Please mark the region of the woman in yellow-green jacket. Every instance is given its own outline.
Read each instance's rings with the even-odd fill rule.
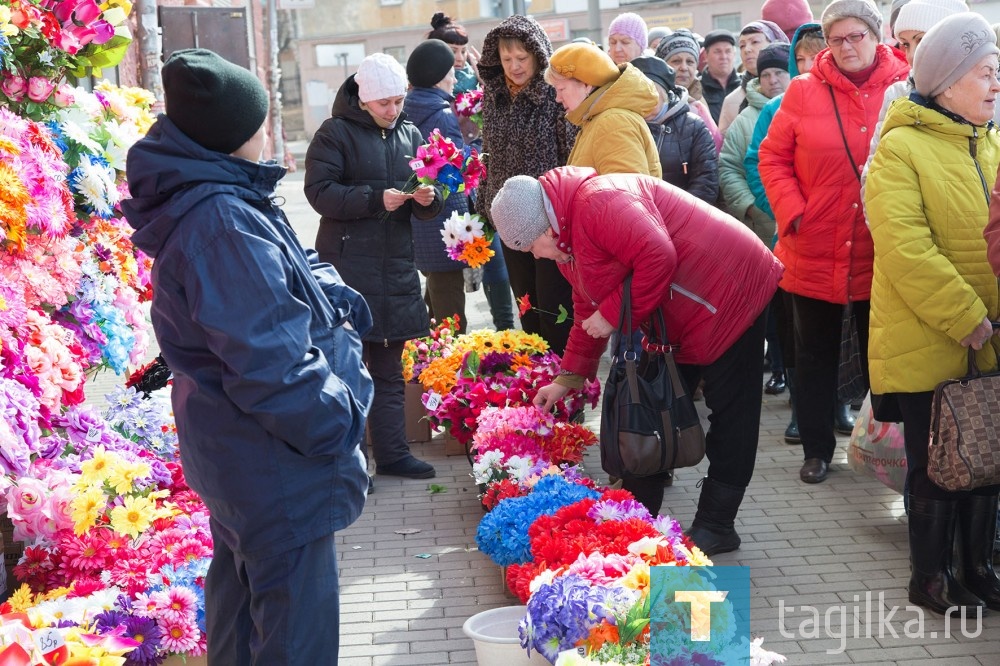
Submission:
[[[552,55],[543,78],[556,89],[556,98],[567,111],[566,119],[581,128],[567,162],[571,166],[593,167],[601,175],[616,173],[637,173],[662,178],[662,173],[658,151],[645,120],[659,108],[659,97],[653,85],[642,72],[630,64],[616,65],[609,56],[593,44],[572,43],[559,48]]]
[[[869,368],[876,418],[903,422],[908,469],[908,521],[911,563],[909,601],[943,614],[949,607],[1000,609],[1000,582],[992,567],[992,546],[996,533],[997,485],[968,492],[949,492],[937,486],[926,475],[933,389],[942,380],[965,375],[968,348],[975,349],[980,370],[995,370],[997,361],[991,322],[999,316],[998,284],[989,264],[983,231],[989,216],[990,188],[1000,165],[1000,139],[989,125],[1000,89],[996,36],[979,14],[963,13],[949,17],[929,30],[916,51],[913,70],[915,92],[890,105],[866,183],[865,204],[874,244],[874,272],[871,293]],[[953,570],[952,547],[956,532],[961,543],[962,575]]]

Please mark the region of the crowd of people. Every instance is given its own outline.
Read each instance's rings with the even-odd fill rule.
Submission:
[[[339,92],[333,115],[312,141],[306,163],[306,192],[324,218],[318,240],[320,254],[348,277],[360,256],[369,278],[356,284],[361,291],[394,260],[407,264],[405,302],[418,307],[417,270],[426,276],[428,306],[435,317],[462,306],[460,266],[449,266],[439,244],[423,244],[449,212],[468,205],[498,231],[509,292],[539,305],[520,314],[523,329],[541,334],[562,357],[562,372],[535,400],[546,408],[596,373],[598,359],[614,337],[624,278],[633,275],[633,315],[637,325],[662,308],[682,374],[709,408],[708,468],[689,535],[709,556],[739,548],[736,518],[755,463],[762,393],[789,395],[790,417],[784,440],[802,448],[801,482],[822,483],[829,475],[839,433],[849,435],[855,423],[850,404],[837,397],[843,321],[855,327],[878,418],[903,423],[909,469],[907,489],[912,568],[910,600],[930,608],[1000,606],[1000,585],[984,557],[995,536],[998,487],[953,494],[930,483],[926,470],[932,391],[937,382],[962,374],[966,348],[973,347],[983,370],[998,367],[991,321],[998,320],[1000,232],[983,233],[1000,227],[1000,195],[991,195],[998,171],[996,32],[960,0],[896,0],[888,26],[871,0],[832,0],[816,21],[807,2],[770,0],[739,32],[650,29],[637,13],[620,13],[608,26],[603,46],[582,37],[553,50],[545,31],[530,17],[512,16],[487,33],[480,50],[445,36],[466,32],[442,14],[403,68],[372,55]],[[432,192],[424,200],[401,194],[392,136],[407,136],[412,121],[424,136],[436,127],[456,141],[476,140],[487,155],[487,177],[475,201],[453,202],[442,212]],[[484,90],[482,135],[464,137],[450,107],[455,79],[451,66]],[[401,433],[372,427],[377,473],[432,474],[407,452]],[[387,334],[408,309],[381,307],[386,295],[373,293],[375,327],[364,344],[397,355]],[[401,411],[401,387],[395,367],[376,377],[373,421]],[[349,249],[368,229],[413,237],[414,256],[398,257],[392,244],[362,246],[374,255]],[[669,474],[621,482],[651,511],[659,511]],[[366,155],[386,153],[386,159],[345,159],[366,131],[372,138]],[[570,315],[562,324],[544,315],[562,306]],[[378,225],[364,223],[384,210],[396,212]],[[957,538],[964,562],[952,562],[952,544]],[[932,165],[915,158],[921,154],[942,155]],[[332,131],[355,135],[331,141]]]
[[[872,0],[832,0],[816,22],[805,0],[771,0],[739,32],[650,29],[638,14],[622,13],[609,24],[605,47],[581,38],[556,48],[533,18],[513,15],[489,31],[478,50],[460,24],[440,13],[404,65],[386,53],[369,55],[339,89],[330,116],[308,145],[304,194],[321,219],[315,254],[300,247],[269,198],[282,170],[259,162],[268,102],[259,83],[207,51],[184,52],[163,70],[168,112],[129,155],[136,243],[156,258],[153,325],[174,375],[177,422],[189,442],[190,480],[212,509],[216,555],[206,592],[239,611],[235,620],[210,619],[229,645],[249,645],[250,600],[302,583],[296,572],[331,566],[333,532],[352,521],[375,482],[364,477],[364,415],[376,474],[430,479],[435,468],[412,455],[404,435],[402,355],[404,341],[429,334],[431,317],[464,316],[466,290],[483,285],[496,327],[514,327],[513,299],[527,296],[533,307],[519,311],[521,329],[541,335],[562,358],[560,375],[535,398],[545,410],[593,375],[616,330],[625,278],[631,274],[634,325],[662,310],[671,347],[689,388],[699,387],[710,415],[706,447],[709,464],[688,536],[709,556],[738,549],[737,516],[756,463],[762,394],[788,394],[792,409],[784,440],[802,448],[801,482],[824,483],[841,434],[854,427],[850,405],[837,397],[843,321],[855,327],[876,418],[902,424],[906,448],[911,602],[934,610],[1000,608],[1000,583],[992,565],[1000,487],[953,493],[936,486],[927,472],[933,389],[940,381],[964,375],[970,348],[983,372],[999,367],[994,324],[1000,317],[1000,219],[997,30],[960,0],[894,0],[888,27]],[[289,516],[247,515],[242,498],[210,474],[230,441],[201,426],[221,413],[244,425],[243,447],[273,461],[276,438],[290,443],[278,503],[295,506],[316,476],[298,458],[320,460],[343,478],[343,489]],[[437,185],[411,186],[409,160],[433,131],[485,153],[487,173],[477,192],[445,196]],[[476,212],[498,231],[494,255],[480,275],[447,257],[440,231],[451,213]],[[659,511],[669,473],[622,482],[654,514]],[[238,308],[224,297],[235,262],[259,295],[251,308]],[[481,125],[456,115],[455,94],[476,88],[483,90]],[[256,540],[284,519],[289,534],[279,549],[255,549]],[[255,650],[279,663],[284,635],[271,631]],[[255,110],[241,125],[230,122],[233,103]],[[325,397],[321,415],[296,390]],[[193,211],[212,224],[179,225]],[[336,594],[316,601],[336,609]]]

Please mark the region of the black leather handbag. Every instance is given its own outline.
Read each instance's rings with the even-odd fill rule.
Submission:
[[[644,477],[698,464],[705,455],[705,435],[693,400],[679,373],[673,354],[678,347],[668,344],[662,310],[658,309],[651,315],[647,347],[656,351],[637,349],[632,335],[631,298],[631,274],[624,282],[621,313],[618,328],[619,347],[612,361],[612,367],[604,387],[600,435],[602,469],[610,475],[625,479]]]

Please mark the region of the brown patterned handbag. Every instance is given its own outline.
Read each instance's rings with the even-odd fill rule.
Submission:
[[[928,476],[935,484],[949,491],[969,490],[985,486],[1000,484],[1000,372],[984,374],[978,370],[974,351],[970,348],[968,354],[968,373],[964,378],[943,381],[935,389],[932,410],[931,439],[929,447]]]

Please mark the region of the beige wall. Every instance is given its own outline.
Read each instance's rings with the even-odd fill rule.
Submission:
[[[363,56],[377,52],[390,52],[404,63],[411,50],[425,37],[430,28],[430,17],[439,10],[457,18],[476,15],[479,11],[479,0],[405,0],[396,7],[376,7],[377,0],[348,0],[336,3],[317,2],[316,10],[300,10],[298,42],[304,130],[310,137],[329,115],[334,96],[346,77],[354,73]],[[634,11],[644,17],[650,26],[665,25],[691,28],[702,35],[713,28],[714,17],[727,14],[738,14],[741,25],[759,17],[761,2],[757,0],[692,0],[683,2],[679,7],[650,6],[664,3],[651,3],[601,11],[602,38],[611,21],[623,11]],[[556,14],[556,0],[532,0],[531,15],[545,25],[553,37],[553,44],[556,48],[574,35],[584,33],[589,29],[589,17],[586,11]],[[499,18],[477,19],[462,18],[458,21],[467,29],[471,43],[479,47],[488,31],[500,22]],[[371,27],[357,31],[345,30],[346,26],[363,24]],[[328,62],[321,64],[318,60],[324,53]],[[561,33],[567,38],[560,41],[554,37]],[[814,14],[819,17],[820,9],[814,6]]]

